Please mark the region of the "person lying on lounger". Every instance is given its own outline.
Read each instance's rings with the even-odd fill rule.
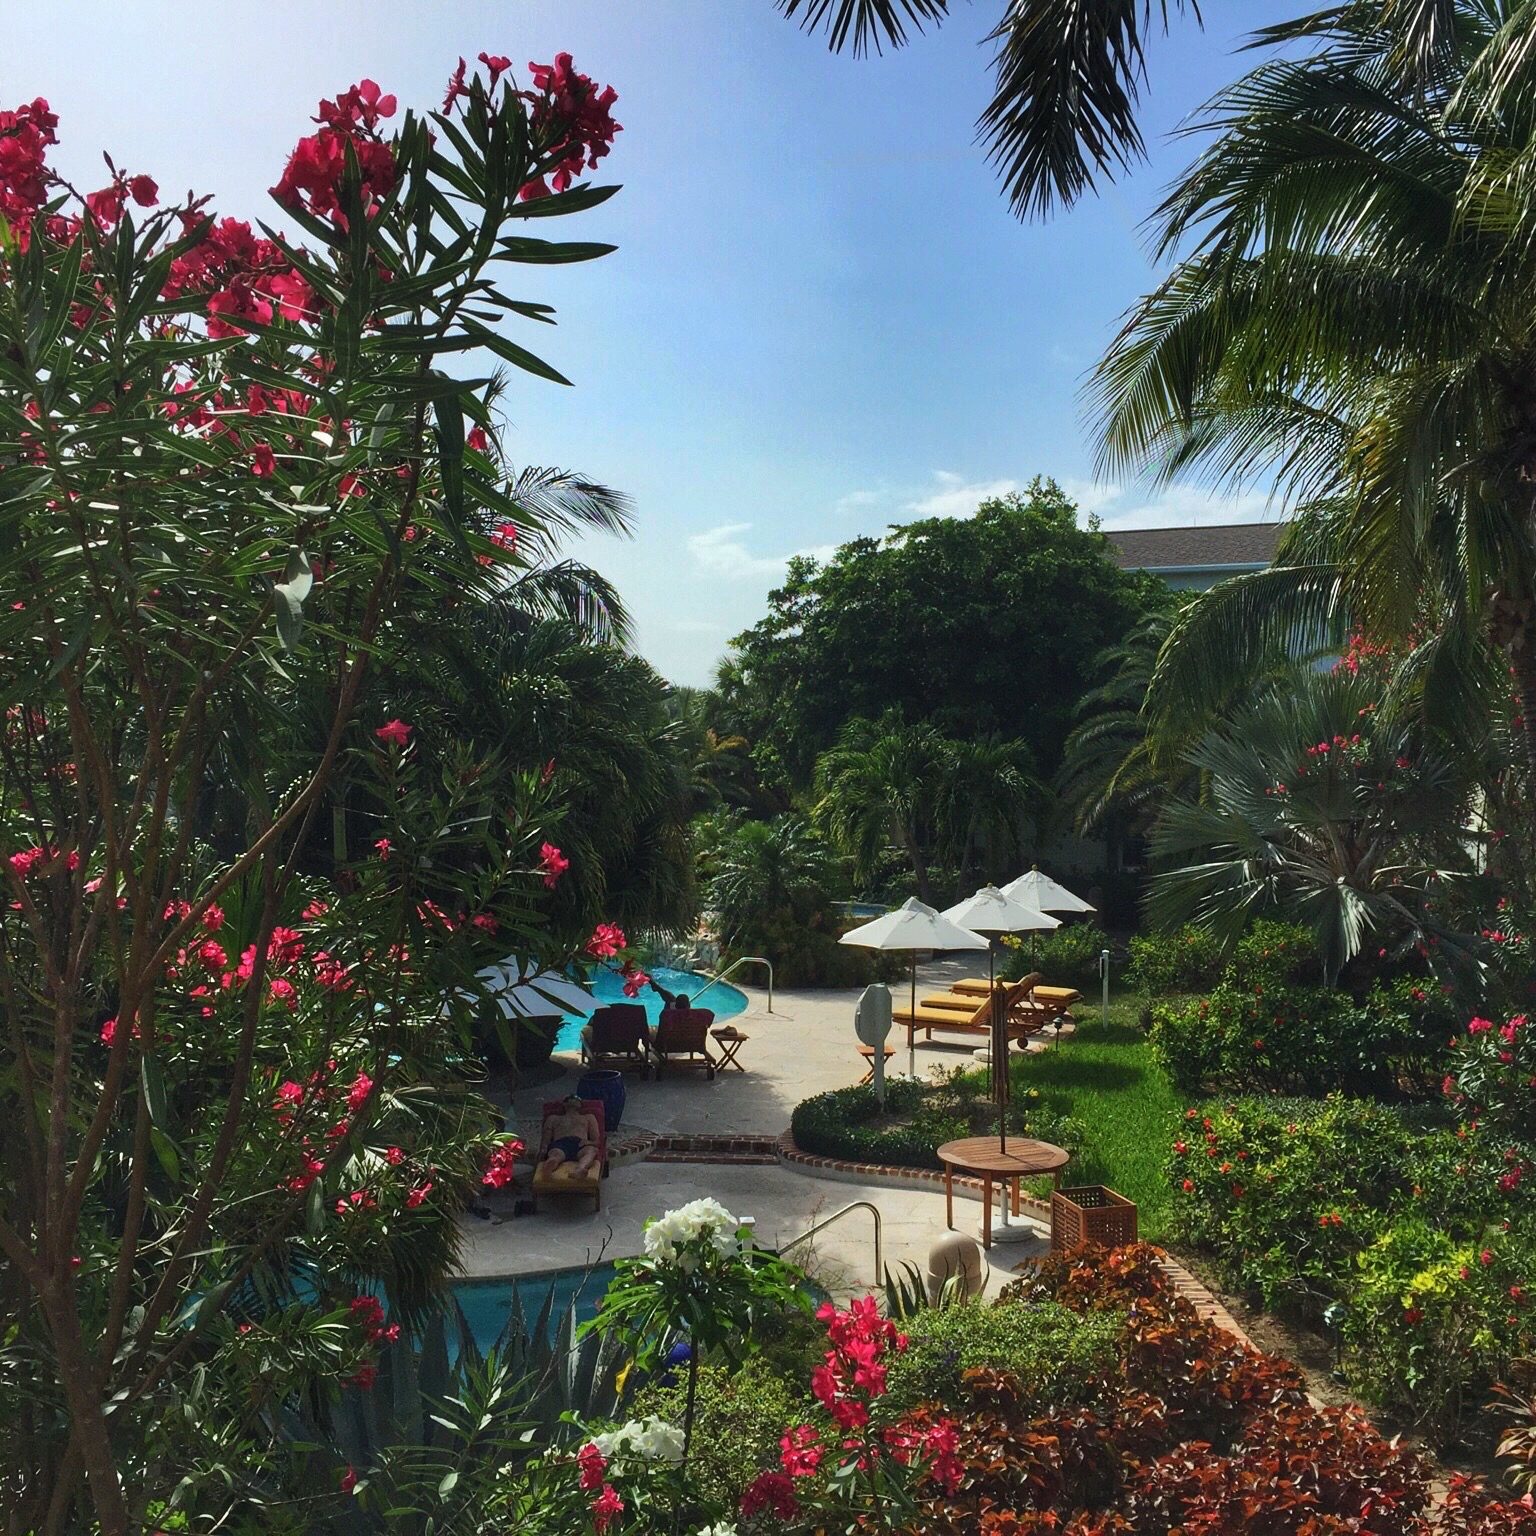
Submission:
[[[540,1155],[540,1172],[551,1175],[568,1163],[574,1170],[572,1176],[581,1177],[590,1172],[598,1156],[596,1117],[584,1109],[582,1098],[572,1095],[565,1100],[561,1112],[545,1119]]]

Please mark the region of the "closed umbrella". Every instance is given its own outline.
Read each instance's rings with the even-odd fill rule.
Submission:
[[[1009,897],[1004,891],[989,886],[945,911],[942,916],[978,932],[990,935],[1057,928],[1060,922],[1023,901]],[[989,994],[992,1004],[991,1057],[993,1094],[999,1117],[1000,1152],[1006,1153],[1006,1114],[1009,1098],[1008,1043],[1005,1011],[1000,1006],[1001,999],[995,985],[995,946],[989,942]]]
[[[916,952],[922,950],[988,949],[990,940],[953,922],[919,900],[912,898],[899,907],[842,935],[839,943],[880,950],[911,951],[911,1009],[915,1013]],[[909,1032],[909,1075],[915,1077],[915,1029]]]

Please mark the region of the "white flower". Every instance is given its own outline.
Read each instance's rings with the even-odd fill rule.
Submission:
[[[737,1536],[737,1526],[725,1522],[702,1528],[696,1536]]]
[[[741,1252],[743,1244],[738,1234],[744,1223],[715,1200],[704,1197],[668,1212],[647,1225],[644,1242],[646,1256],[662,1263],[678,1262],[680,1250],[706,1239],[720,1257],[730,1258]],[[696,1258],[689,1256],[683,1267],[689,1274],[696,1266]]]
[[[592,1441],[604,1458],[609,1461],[626,1454],[649,1460],[680,1462],[684,1451],[684,1436],[682,1431],[653,1415],[640,1420],[630,1421],[615,1430],[592,1435]]]

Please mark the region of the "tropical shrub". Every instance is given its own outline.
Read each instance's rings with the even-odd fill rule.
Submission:
[[[985,1369],[1012,1378],[1019,1403],[1034,1413],[1091,1402],[1102,1393],[1105,1376],[1114,1369],[1123,1316],[1112,1310],[1084,1317],[1057,1303],[1012,1301],[995,1305],[961,1305],[919,1311],[905,1323],[909,1346],[890,1366],[887,1377],[887,1407],[900,1411],[929,1402],[959,1412],[969,1401],[963,1378],[972,1370]]]
[[[1129,962],[1125,974],[1126,983],[1144,994],[1155,998],[1171,993],[1187,993],[1207,990],[1216,984],[1226,963],[1222,948],[1214,936],[1203,928],[1187,925],[1174,932],[1137,934],[1129,942]]]
[[[1347,993],[1319,985],[1317,948],[1307,930],[1261,921],[1239,940],[1217,986],[1206,996],[1155,1003],[1151,1010],[1152,1045],[1173,1081],[1187,1093],[1218,1085],[1230,1091],[1320,1094],[1337,1090],[1388,1095],[1405,1090],[1428,1094],[1455,1010],[1439,985],[1409,980],[1376,984],[1358,1005]]]
[[[1015,979],[1031,971],[1040,970],[1047,984],[1073,986],[1085,991],[1098,989],[1100,954],[1109,944],[1108,938],[1096,923],[1083,921],[1066,923],[1033,939],[1009,935],[1003,941],[1008,951],[999,972],[1006,979]]]
[[[956,1071],[937,1083],[892,1077],[886,1081],[886,1105],[883,1114],[871,1085],[861,1084],[816,1095],[795,1106],[790,1127],[797,1146],[805,1152],[852,1161],[922,1168],[940,1168],[936,1150],[944,1142],[984,1132],[996,1127],[996,1111],[983,1073]],[[1084,1128],[1070,1117],[1059,1115],[1041,1105],[1034,1091],[1015,1096],[1008,1111],[1010,1132],[1047,1140],[1075,1151],[1084,1143]]]
[[[696,1444],[690,1467],[699,1497],[734,1510],[743,1492],[763,1468],[777,1464],[781,1440],[787,1428],[809,1417],[810,1400],[805,1377],[794,1383],[772,1371],[756,1367],[733,1370],[723,1364],[700,1367],[694,1409]],[[679,1380],[671,1385],[648,1387],[636,1395],[633,1417],[655,1416],[673,1425],[684,1422],[688,1387]]]
[[[1524,1014],[1514,1015],[1500,1023],[1483,1017],[1472,1018],[1464,1032],[1451,1040],[1449,1071],[1443,1088],[1464,1116],[1482,1123],[1488,1134],[1518,1142],[1536,1142],[1536,1034]]]
[[[1524,1290],[1532,1267],[1529,1195],[1521,1173],[1532,1157],[1479,1129],[1424,1128],[1389,1106],[1334,1097],[1325,1101],[1248,1099],[1205,1113],[1191,1109],[1171,1159],[1177,1226],[1186,1238],[1210,1252],[1233,1283],[1273,1306],[1284,1304],[1341,1327],[1349,1367],[1364,1390],[1438,1438],[1450,1438],[1497,1375],[1532,1339]]]

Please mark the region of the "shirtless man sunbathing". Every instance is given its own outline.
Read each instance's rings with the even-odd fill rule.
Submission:
[[[597,1125],[595,1117],[584,1109],[582,1099],[573,1095],[564,1101],[562,1111],[546,1118],[542,1138],[540,1172],[551,1176],[564,1165],[570,1164],[572,1171],[565,1177],[582,1177],[589,1173],[598,1158]]]

